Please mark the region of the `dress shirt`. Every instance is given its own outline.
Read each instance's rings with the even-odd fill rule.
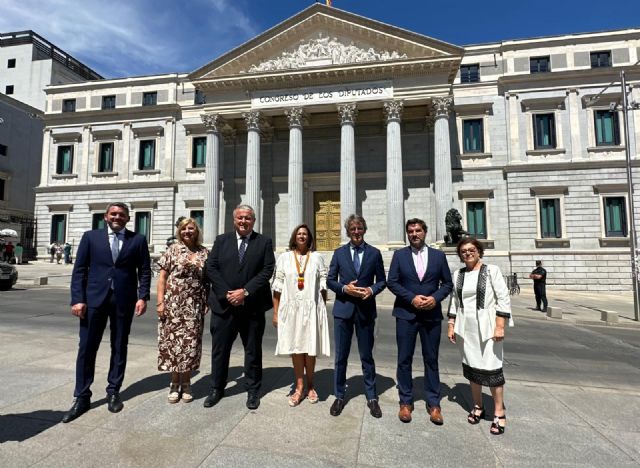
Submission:
[[[242,237],[236,230],[237,245],[238,251],[240,248],[240,246],[242,242]],[[247,243],[247,247],[248,245],[248,241],[253,231],[251,231],[245,236]]]
[[[113,240],[113,238],[118,232],[118,251],[120,252],[122,249],[124,234],[124,229],[117,231],[112,230],[110,226],[107,225],[108,233],[108,241],[110,251]]]
[[[365,246],[365,242],[363,241],[358,247],[360,250],[358,254],[358,255],[360,262],[360,268],[362,268],[362,261],[364,253]],[[349,244],[350,248],[350,252],[352,263],[354,258],[355,252],[355,246],[350,242]],[[370,291],[372,296],[373,295],[373,291],[371,287],[367,287]],[[345,293],[345,288],[347,287],[343,285],[342,292]]]
[[[425,276],[428,266],[428,251],[426,245],[421,248],[423,249],[418,250],[411,246],[412,258],[416,271],[418,271],[418,266],[417,259],[418,261],[418,256],[419,254],[422,258],[425,270]]]

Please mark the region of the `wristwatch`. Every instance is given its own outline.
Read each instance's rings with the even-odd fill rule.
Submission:
[[[243,291],[244,297],[248,297],[249,296],[249,292],[245,289],[243,289]]]

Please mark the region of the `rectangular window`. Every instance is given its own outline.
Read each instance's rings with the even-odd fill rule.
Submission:
[[[625,237],[628,235],[626,215],[626,202],[625,197],[615,196],[617,197],[604,197],[603,200],[604,209],[605,231],[606,237]]]
[[[107,96],[103,96],[102,99],[102,109],[114,109],[116,106],[116,96],[114,95],[111,95]]]
[[[195,92],[194,100],[194,104],[198,105],[205,104],[206,102],[206,95],[200,90],[196,89]]]
[[[540,199],[540,222],[541,238],[561,238],[562,236],[560,205],[560,199]]]
[[[62,112],[75,112],[76,110],[76,100],[74,99],[66,99],[64,100],[63,101]]]
[[[135,214],[135,232],[142,235],[146,238],[148,244],[150,237],[150,227],[151,213],[147,212],[139,212]]]
[[[73,159],[74,147],[75,146],[71,145],[58,146],[56,166],[56,174],[71,174],[73,170]]]
[[[7,66],[7,68],[15,68],[16,66],[16,59],[14,58],[10,59],[8,59]]]
[[[543,149],[556,148],[555,121],[553,112],[549,114],[533,114],[534,138],[534,149]]]
[[[463,121],[463,153],[484,153],[483,128],[483,119],[469,119]]]
[[[597,146],[618,145],[620,144],[620,139],[618,117],[618,111],[602,110],[598,110],[594,112],[595,124],[596,144]]]
[[[479,72],[479,64],[471,64],[469,65],[461,65],[460,70],[460,77],[461,83],[471,83],[480,81]]]
[[[93,213],[92,216],[92,229],[101,229],[105,228],[106,223],[105,222],[103,213]]]
[[[545,56],[543,57],[530,57],[530,73],[543,73],[551,71],[550,66],[550,56]]]
[[[8,148],[6,145],[2,144],[0,144],[0,156],[7,156],[8,152]]]
[[[467,202],[467,230],[471,236],[481,239],[487,239],[486,214],[486,202]]]
[[[140,147],[139,164],[138,166],[139,170],[153,170],[155,167],[155,140],[141,140],[140,143]]]
[[[205,167],[206,163],[206,137],[193,137],[192,152],[192,167],[195,168],[201,167]]]
[[[611,51],[600,51],[598,52],[591,52],[590,54],[591,68],[595,68],[610,67],[612,66],[611,59]]]
[[[99,147],[99,151],[98,172],[113,172],[114,152],[114,142],[109,142],[107,143],[101,143]]]
[[[149,106],[156,105],[157,103],[157,92],[146,92],[144,93],[143,94],[143,101],[142,105],[145,106]]]
[[[0,178],[0,201],[2,201],[6,200],[5,191],[6,182],[5,179]]]
[[[56,214],[52,216],[50,238],[50,243],[57,242],[65,243],[65,239],[66,227],[66,215],[62,214]]]
[[[204,218],[204,211],[202,210],[192,210],[190,213],[190,218],[194,219],[200,228],[202,229]]]
[[[5,89],[5,93],[6,95],[10,95],[14,94],[14,85],[6,85]]]

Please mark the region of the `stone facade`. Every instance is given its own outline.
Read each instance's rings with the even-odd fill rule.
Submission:
[[[393,249],[404,245],[404,220],[414,217],[424,218],[429,227],[428,242],[441,242],[445,236],[445,212],[454,207],[461,213],[464,226],[484,238],[487,262],[499,264],[504,272],[526,277],[537,259],[543,259],[552,287],[572,289],[630,289],[631,283],[629,261],[629,201],[626,186],[625,144],[631,149],[632,165],[636,167],[640,122],[631,113],[629,141],[625,143],[620,105],[619,71],[624,67],[633,86],[640,79],[636,50],[640,45],[640,29],[502,42],[462,48],[321,5],[316,4],[192,73],[111,80],[48,87],[42,180],[36,191],[40,248],[48,245],[53,214],[66,216],[65,237],[76,242],[109,200],[131,202],[133,217],[144,217],[153,252],[161,252],[178,216],[203,215],[206,240],[231,228],[231,210],[240,203],[252,203],[257,210],[259,230],[272,237],[277,250],[285,250],[292,226],[304,220],[327,242],[345,241],[340,222],[349,211],[361,213],[368,221],[367,241],[383,249],[388,266]],[[59,174],[60,146],[73,147],[74,165],[67,173]],[[76,99],[76,113],[62,113],[62,102]],[[104,96],[113,96],[115,108],[101,109]],[[111,160],[101,144],[114,144]],[[449,255],[452,268],[460,265],[454,255]],[[633,99],[639,91],[633,87],[629,96]],[[105,156],[112,164],[104,171]]]

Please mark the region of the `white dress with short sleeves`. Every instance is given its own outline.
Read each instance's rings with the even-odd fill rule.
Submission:
[[[321,353],[326,356],[330,355],[329,329],[326,306],[322,298],[321,291],[326,291],[327,268],[321,255],[316,252],[308,252],[309,262],[304,275],[304,289],[298,290],[298,275],[294,256],[295,252],[291,251],[281,254],[277,261],[272,284],[273,292],[281,292],[278,314],[278,321],[276,355],[305,354],[315,356]],[[298,257],[303,265],[307,257]]]

